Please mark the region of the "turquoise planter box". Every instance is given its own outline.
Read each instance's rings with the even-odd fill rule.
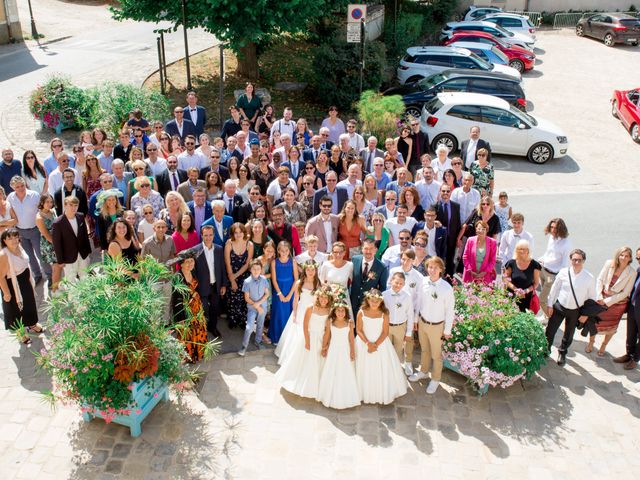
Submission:
[[[444,367],[454,372],[464,376],[460,371],[457,365],[450,363],[448,359],[443,359],[443,363]],[[481,396],[487,394],[489,387],[490,386],[486,385],[481,388],[476,387],[477,392]]]
[[[55,131],[57,136],[61,135],[62,130],[67,129],[73,128],[74,125],[67,125],[61,122],[54,127],[53,127]],[[40,121],[41,127],[42,129],[47,128],[42,120]]]
[[[128,415],[116,415],[111,422],[129,427],[132,437],[138,437],[141,433],[141,423],[146,417],[160,401],[168,401],[169,397],[168,388],[167,384],[154,377],[148,377],[139,382],[133,383],[132,394],[132,413]],[[89,422],[94,418],[105,418],[98,412],[83,412],[83,418],[85,422]]]

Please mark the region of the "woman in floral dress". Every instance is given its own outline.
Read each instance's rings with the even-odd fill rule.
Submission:
[[[50,194],[46,193],[41,196],[36,217],[36,225],[41,235],[40,240],[40,258],[41,262],[50,264],[52,268],[52,278],[48,279],[50,289],[55,291],[60,280],[62,270],[58,265],[53,245],[53,239],[51,233],[53,222],[57,217],[54,205],[54,199]]]

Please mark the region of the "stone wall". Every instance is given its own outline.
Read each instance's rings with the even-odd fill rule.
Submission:
[[[22,31],[18,14],[16,0],[0,0],[0,44],[4,44],[22,40]]]

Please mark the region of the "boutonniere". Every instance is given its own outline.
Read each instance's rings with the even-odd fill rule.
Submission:
[[[225,237],[228,233],[228,228],[224,228],[223,230],[223,234]]]
[[[368,274],[368,279],[371,280],[375,280],[376,278],[376,273],[372,271],[371,270]]]
[[[416,283],[414,282],[413,282],[409,284],[409,287],[413,289],[414,288],[416,287]]]
[[[433,292],[432,290],[431,296],[434,300],[438,298],[437,292],[434,290]]]
[[[400,309],[402,306],[402,304],[400,303],[396,303],[395,305],[397,309]]]

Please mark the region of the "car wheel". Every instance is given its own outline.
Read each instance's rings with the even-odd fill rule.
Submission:
[[[435,151],[439,145],[443,144],[452,152],[457,151],[458,147],[458,143],[456,138],[453,135],[446,133],[439,135],[435,137],[432,143],[432,149]]]
[[[421,76],[414,76],[407,79],[406,84],[413,83],[421,80],[425,77]]]
[[[520,60],[516,59],[509,61],[509,66],[517,70],[517,71],[522,73],[524,70],[524,63]]]
[[[613,36],[611,33],[607,33],[604,38],[604,42],[605,46],[611,47],[615,44]]]
[[[537,143],[532,146],[529,150],[527,154],[528,160],[534,163],[539,164],[544,164],[553,157],[553,148],[549,144],[545,143]]]
[[[421,117],[421,108],[415,105],[412,105],[407,107],[406,106],[405,115],[406,118],[411,117],[418,119]]]
[[[583,37],[584,35],[584,27],[581,25],[577,25],[576,28],[576,35],[580,37]]]
[[[631,45],[634,46],[638,46],[639,43],[636,41],[635,42],[631,42]]]
[[[617,101],[614,100],[612,103],[612,107],[611,111],[612,115],[614,118],[618,118],[617,107]]]
[[[636,143],[640,143],[640,128],[638,124],[633,124],[630,131],[631,137]]]

